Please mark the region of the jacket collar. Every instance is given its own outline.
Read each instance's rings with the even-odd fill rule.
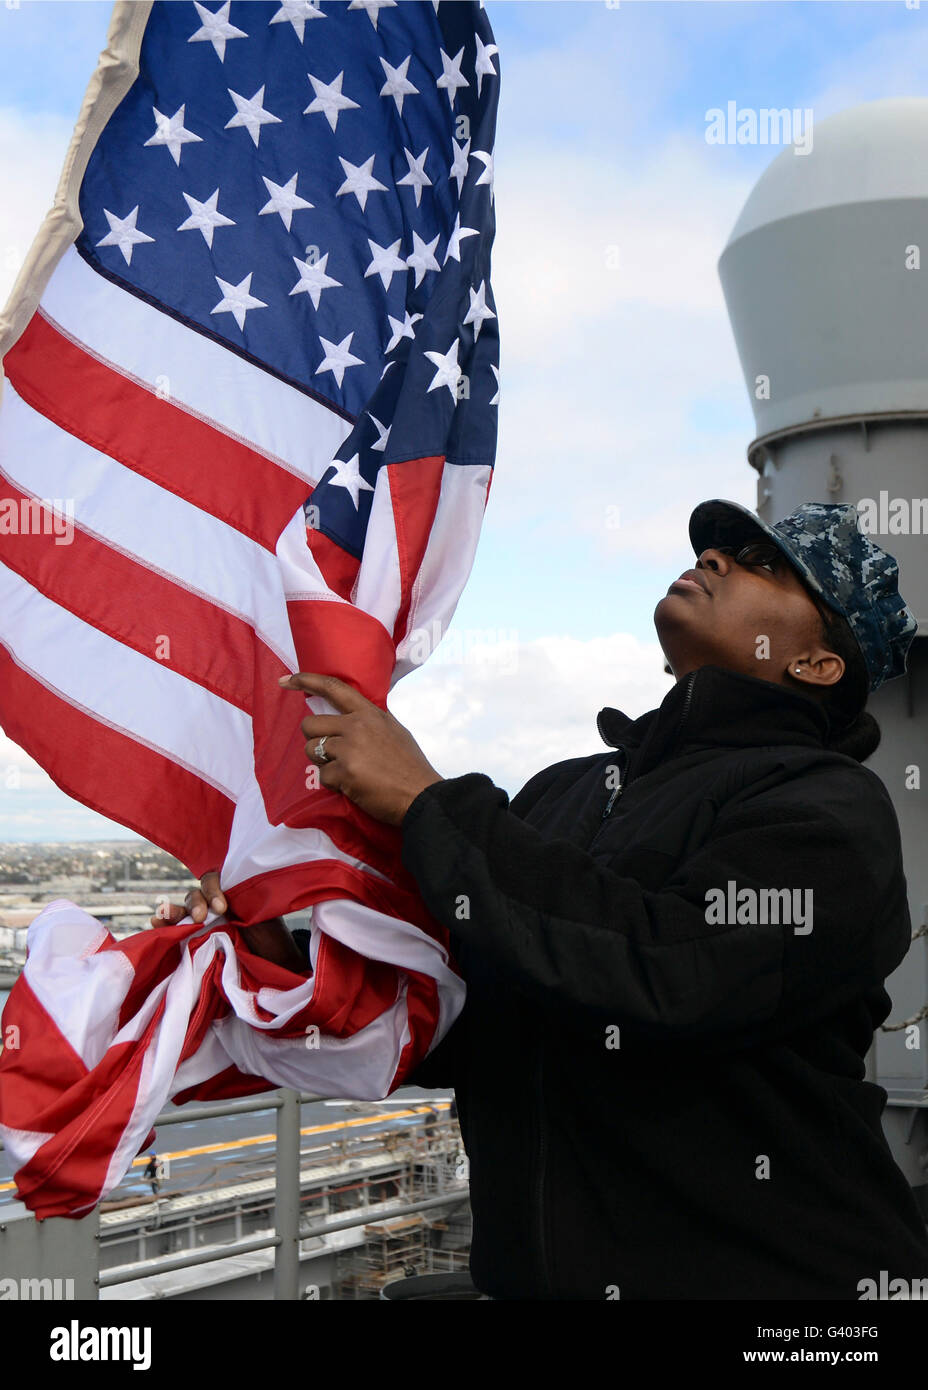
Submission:
[[[676,682],[658,707],[633,720],[618,710],[607,706],[597,715],[597,729],[607,746],[625,748],[631,753],[631,768],[636,776],[671,757],[700,748],[728,748],[786,744],[823,747],[831,727],[826,711],[812,699],[775,683],[707,664]]]

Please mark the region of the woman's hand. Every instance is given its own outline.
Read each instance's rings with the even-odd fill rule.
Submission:
[[[192,890],[186,894],[183,907],[168,903],[161,903],[155,916],[150,919],[152,926],[175,925],[186,916],[191,916],[195,922],[204,922],[209,909],[218,914],[228,911],[228,905],[220,887],[220,877],[218,871],[210,871],[203,875],[200,888]]]
[[[298,673],[280,680],[281,686],[324,698],[342,712],[335,715],[310,715],[302,720],[301,729],[307,739],[306,754],[319,767],[318,780],[321,785],[341,792],[372,817],[387,824],[399,827],[410,804],[426,786],[445,779],[432,767],[408,730],[388,712],[376,705],[350,685],[336,677],[314,673]],[[325,760],[316,757],[315,749],[323,735]]]
[[[249,948],[254,954],[297,973],[310,973],[309,962],[297,946],[288,928],[280,917],[240,929]],[[204,921],[209,909],[220,915],[228,910],[228,904],[220,886],[219,871],[209,871],[201,878],[201,888],[189,891],[182,907],[169,903],[161,903],[155,916],[150,919],[153,927],[178,924],[185,916],[191,916],[196,923]]]

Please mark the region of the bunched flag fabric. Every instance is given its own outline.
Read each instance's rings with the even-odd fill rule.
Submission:
[[[231,914],[117,939],[70,901],[52,902],[29,927],[27,963],[3,1014],[0,1133],[14,1161],[18,1196],[38,1215],[82,1216],[116,1185],[150,1137],[164,1103],[234,1096],[282,1085],[363,1099],[388,1096],[448,1030],[464,1000],[447,941],[399,860],[400,831],[377,822],[315,778],[298,724],[308,710],[277,678],[300,669],[339,675],[383,708],[393,684],[426,657],[449,623],[472,563],[492,476],[498,395],[498,327],[490,280],[498,58],[487,18],[478,4],[432,0],[193,4],[116,3],[105,48],[86,94],[56,196],[0,321],[0,725],[71,795],[178,856],[196,876],[219,868]],[[310,972],[297,975],[251,954],[239,928],[311,904]]]

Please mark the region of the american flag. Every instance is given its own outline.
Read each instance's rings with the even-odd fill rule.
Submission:
[[[88,88],[55,200],[0,320],[0,724],[70,795],[176,855],[197,876],[218,867],[232,914],[117,939],[67,899],[52,903],[29,928],[27,963],[3,1015],[0,1132],[15,1162],[18,1196],[39,1215],[81,1216],[114,1187],[151,1137],[152,1120],[167,1101],[227,1097],[284,1085],[351,1097],[386,1097],[444,1035],[464,1001],[444,930],[431,918],[399,856],[400,836],[309,776],[299,723],[307,709],[277,678],[300,669],[337,674],[379,705],[446,630],[471,567],[493,472],[498,394],[498,327],[490,281],[498,57],[483,7],[457,0],[297,0],[216,4],[117,2],[105,51]],[[236,924],[246,925],[313,904],[308,979],[252,955]]]

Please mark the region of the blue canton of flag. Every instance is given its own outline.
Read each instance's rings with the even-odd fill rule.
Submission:
[[[155,4],[142,43],[141,77],[122,100],[93,151],[81,187],[79,252],[95,270],[339,413],[352,428],[312,493],[313,525],[356,558],[362,554],[377,473],[384,464],[442,454],[449,462],[493,464],[498,394],[498,331],[490,279],[490,251],[494,233],[493,151],[498,85],[492,32],[483,10],[463,0],[237,3]]]

